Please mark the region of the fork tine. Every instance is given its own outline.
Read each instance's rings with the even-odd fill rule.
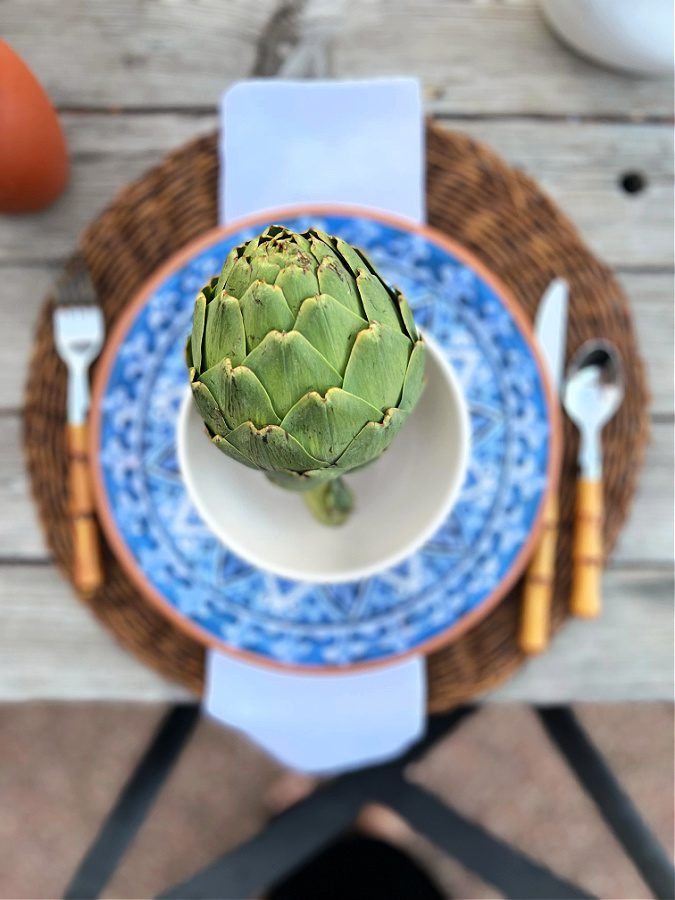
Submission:
[[[98,303],[96,292],[83,256],[79,253],[69,263],[55,284],[55,307],[53,321],[55,341],[59,354],[64,357],[76,351],[80,354],[87,352],[92,359],[98,354],[103,341],[105,328],[102,311]]]
[[[72,334],[82,335],[89,334],[95,336],[103,334],[103,316],[99,307],[92,305],[81,307],[58,307],[54,312],[54,327],[65,336]]]

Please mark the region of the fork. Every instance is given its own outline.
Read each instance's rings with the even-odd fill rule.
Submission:
[[[104,336],[104,324],[102,312],[96,301],[94,288],[82,263],[58,282],[56,290],[57,307],[53,317],[54,336],[57,352],[68,368],[67,415],[67,435],[69,478],[69,514],[71,519],[73,546],[73,575],[75,586],[85,594],[91,593],[102,583],[103,577],[98,533],[94,516],[94,507],[89,460],[87,415],[90,405],[90,395],[88,374],[90,365],[100,352]]]

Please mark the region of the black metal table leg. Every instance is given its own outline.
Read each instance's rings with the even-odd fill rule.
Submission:
[[[161,898],[206,898],[221,897],[234,898],[255,896],[274,882],[281,879],[328,843],[351,824],[362,806],[376,793],[384,790],[392,775],[400,773],[407,764],[428,749],[439,737],[451,733],[474,709],[466,706],[445,716],[432,717],[424,738],[395,761],[345,774],[319,787],[314,793],[274,819],[266,829],[241,846],[226,854],[182,883],[161,894]]]
[[[149,746],[124,787],[93,842],[85,854],[64,894],[64,900],[92,900],[98,896],[109,880],[151,808],[157,794],[168,776],[190,737],[199,716],[199,707],[195,705],[181,705],[173,708],[165,716]]]
[[[411,826],[483,879],[497,888],[508,898],[519,900],[578,900],[593,896],[577,886],[561,878],[545,867],[502,840],[492,835],[478,824],[471,821],[422,788],[401,778],[398,784],[394,784],[379,798],[406,819]]]
[[[675,895],[675,869],[662,846],[653,834],[601,755],[568,707],[539,708],[538,713],[547,733],[564,757],[578,780],[595,804],[604,820],[616,836],[642,876],[657,898],[671,900]]]

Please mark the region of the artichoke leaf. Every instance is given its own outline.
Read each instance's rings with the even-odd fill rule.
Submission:
[[[342,387],[342,377],[302,334],[296,331],[284,333],[272,331],[263,340],[247,357],[244,364],[254,372],[264,387],[278,416],[281,420],[301,397],[312,389],[324,395],[330,387]]]
[[[359,269],[364,267],[363,261],[356,249],[340,238],[336,236],[335,241],[336,250],[355,277]]]
[[[311,253],[311,245],[309,240],[309,236],[310,232],[306,232],[302,234],[293,234],[293,242],[305,253]],[[287,229],[285,233],[290,234]]]
[[[239,301],[246,335],[247,349],[249,353],[258,346],[268,333],[272,331],[289,331],[293,326],[293,317],[281,289],[277,286],[268,284],[258,279],[250,285]]]
[[[350,394],[339,388],[332,388],[326,392],[325,398],[313,391],[302,397],[282,420],[281,427],[294,437],[310,455],[329,464],[334,463],[368,421],[381,421],[383,417],[381,412],[363,400]]]
[[[357,275],[357,285],[364,310],[370,322],[376,321],[397,331],[401,331],[401,323],[396,303],[378,276],[374,275],[361,267]]]
[[[302,334],[338,372],[344,373],[357,334],[368,326],[368,322],[352,313],[336,299],[325,293],[304,300],[296,319],[295,330]]]
[[[405,377],[400,405],[401,410],[409,412],[414,408],[422,393],[425,381],[424,377],[426,354],[426,348],[423,340],[418,340],[413,347]]]
[[[356,280],[343,264],[336,257],[326,256],[317,267],[317,276],[319,284],[320,292],[332,296],[336,299],[352,313],[362,318],[366,318],[357,289]]]
[[[201,370],[202,360],[202,351],[206,311],[206,297],[202,290],[196,299],[193,314],[193,318],[191,338],[191,353],[193,365],[197,370]]]
[[[228,254],[223,265],[220,276],[218,278],[214,290],[215,295],[220,294],[224,288],[227,280],[239,256],[239,247],[234,247]]]
[[[414,319],[412,311],[406,298],[400,290],[394,289],[395,296],[402,320],[409,337],[414,342],[418,340],[419,336]]]
[[[275,283],[283,292],[286,301],[293,315],[297,316],[304,300],[319,293],[319,285],[316,273],[309,268],[292,262],[281,269]]]
[[[214,433],[223,436],[227,435],[230,431],[220,409],[208,387],[199,381],[193,381],[191,385],[193,396],[201,417],[210,430]]]
[[[252,281],[252,271],[250,262],[244,257],[240,257],[234,263],[224,283],[223,288],[231,295],[240,299]]]
[[[408,416],[407,412],[394,408],[387,411],[382,423],[372,422],[367,423],[337,460],[335,465],[341,469],[347,471],[364,465],[380,456],[397,435]]]
[[[377,323],[372,323],[369,327],[358,334],[346,369],[342,387],[348,392],[364,399],[372,405],[384,410],[398,405],[400,399],[412,345],[405,335]]]
[[[265,231],[262,234],[248,241],[243,247],[241,255],[249,259],[253,255],[260,245],[261,243],[265,243],[266,239]]]
[[[218,279],[216,275],[201,289],[204,294],[208,305],[216,294],[216,290]]]
[[[212,442],[219,450],[232,459],[250,468],[258,470],[258,466],[231,444],[228,442],[227,438],[216,434],[211,438]]]
[[[267,392],[254,373],[245,366],[233,367],[229,359],[224,359],[201,375],[200,380],[206,385],[217,404],[229,429],[233,430],[246,421],[251,421],[258,429],[270,424],[278,425],[280,421],[273,408]]]
[[[269,224],[259,236],[261,241],[268,242],[275,238],[281,237],[285,238],[290,236],[294,233],[288,230],[285,226],[277,224]]]
[[[225,293],[222,293],[208,304],[206,311],[206,320],[203,345],[203,368],[208,369],[225,358],[229,358],[234,365],[238,365],[246,356],[246,338],[242,316],[239,303],[235,298]]]
[[[287,470],[301,472],[326,466],[324,462],[314,458],[302,447],[298,441],[279,426],[269,425],[262,429],[258,429],[250,422],[246,422],[227,435],[227,441],[260,468],[275,471]]]
[[[321,240],[318,236],[322,232],[312,231],[310,235],[311,254],[318,264],[317,275],[321,292],[329,294],[333,296],[354,313],[364,317],[359,298],[354,275],[330,242]]]
[[[268,256],[258,255],[251,259],[251,279],[262,281],[269,285],[274,284],[281,267],[272,259]]]
[[[335,254],[336,248],[335,240],[331,235],[320,229],[315,227],[310,230],[310,236],[327,246],[331,253]]]
[[[294,264],[303,269],[312,269],[316,268],[316,263],[311,255],[290,241],[286,241],[280,244],[277,244],[268,251],[268,259],[281,269],[288,265]]]

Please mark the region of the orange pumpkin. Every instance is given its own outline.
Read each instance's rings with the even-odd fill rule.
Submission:
[[[0,39],[0,213],[24,213],[38,211],[51,204],[64,190],[68,177],[68,159],[65,139],[55,111],[46,93],[29,68],[7,43]]]

